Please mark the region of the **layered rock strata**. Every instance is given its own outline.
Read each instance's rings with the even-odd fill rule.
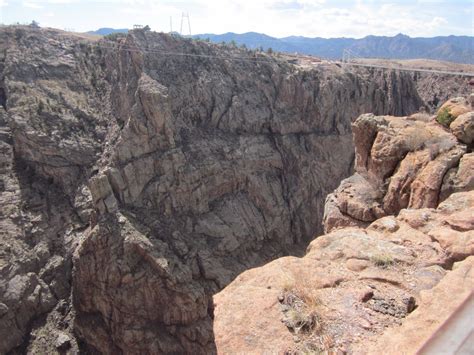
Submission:
[[[360,354],[413,354],[420,350],[433,334],[474,292],[474,199],[472,147],[457,139],[454,134],[434,120],[428,122],[416,116],[403,117],[365,115],[360,116],[353,125],[356,154],[356,174],[342,182],[340,186],[326,201],[325,229],[331,231],[311,242],[304,258],[285,257],[241,274],[228,286],[214,297],[215,309],[214,329],[217,349],[222,354],[245,353],[259,354],[278,353],[338,352]]]
[[[324,199],[351,170],[354,155],[350,127],[352,119],[361,113],[406,115],[425,105],[410,74],[366,69],[346,70],[335,65],[306,69],[286,63],[274,56],[139,30],[124,36],[100,40],[54,30],[17,26],[0,28],[0,207],[0,352],[43,353],[92,351],[107,353],[215,353],[212,295],[244,270],[291,252],[320,232]],[[457,172],[450,188],[456,189]]]
[[[402,208],[434,208],[452,192],[465,191],[473,188],[472,163],[472,127],[474,119],[468,107],[460,103],[453,112],[455,119],[451,124],[451,130],[446,129],[432,117],[420,114],[404,117],[378,116],[367,114],[361,116],[352,124],[355,144],[355,174],[344,180],[335,192],[329,195],[326,200],[324,220],[325,233],[346,226],[367,226],[372,222],[384,216],[397,214]]]

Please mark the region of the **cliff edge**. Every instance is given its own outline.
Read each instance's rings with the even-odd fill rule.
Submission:
[[[239,275],[232,283],[214,297],[215,307],[214,330],[218,352],[223,354],[242,353],[260,354],[269,353],[306,353],[326,351],[375,354],[415,354],[440,326],[473,292],[474,278],[474,156],[472,152],[472,126],[474,122],[472,107],[464,98],[458,98],[445,104],[436,118],[418,114],[406,117],[362,115],[352,124],[356,156],[355,174],[346,180],[327,198],[324,219],[327,233],[311,242],[304,258],[285,257]],[[452,116],[448,128],[439,123],[446,106]]]
[[[21,26],[5,26],[0,31],[0,353],[102,353],[106,354],[181,353],[216,353],[213,295],[229,284],[240,273],[285,255],[295,255],[322,231],[325,197],[352,173],[354,154],[350,123],[360,114],[371,111],[376,115],[409,115],[434,102],[419,96],[420,81],[408,73],[364,68],[352,69],[330,64],[306,69],[275,55],[138,29],[99,40],[80,34]],[[463,90],[470,87],[464,77],[452,84]]]

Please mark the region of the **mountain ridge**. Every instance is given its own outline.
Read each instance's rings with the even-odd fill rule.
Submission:
[[[239,45],[244,45],[252,49],[261,47],[265,50],[271,48],[278,51],[289,52],[295,52],[323,57],[329,59],[340,59],[344,49],[350,49],[362,57],[372,57],[396,59],[415,59],[422,58],[474,64],[474,37],[453,35],[432,37],[411,37],[400,33],[392,37],[370,35],[359,39],[343,37],[339,38],[332,38],[293,36],[278,38],[254,32],[240,34],[229,32],[220,35],[210,34],[199,34],[192,37],[197,38],[208,39],[213,42],[234,42]]]
[[[220,34],[205,33],[193,35],[195,39],[207,39],[215,43],[234,43],[238,45],[244,45],[251,49],[261,49],[266,50],[271,49],[277,51],[312,55],[333,60],[342,58],[344,49],[349,49],[360,57],[371,58],[396,59],[428,59],[448,61],[459,63],[474,64],[474,36],[458,36],[454,35],[430,37],[413,37],[400,33],[394,36],[385,36],[369,35],[362,38],[341,37],[331,38],[296,36],[290,36],[278,38],[265,34],[251,31],[239,34],[232,32]],[[108,35],[115,33],[127,33],[128,29],[101,28],[95,31],[89,31],[88,34]]]

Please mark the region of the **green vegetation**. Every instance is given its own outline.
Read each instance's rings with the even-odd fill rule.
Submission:
[[[115,41],[120,38],[125,38],[126,36],[126,34],[119,32],[115,33],[111,33],[103,37],[108,40]]]
[[[449,112],[449,109],[445,107],[439,111],[436,117],[437,122],[441,124],[446,127],[450,127],[449,126],[454,119],[453,115]]]

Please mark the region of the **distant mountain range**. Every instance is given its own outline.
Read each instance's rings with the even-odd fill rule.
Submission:
[[[128,31],[128,29],[123,29],[105,28],[101,28],[95,31],[90,31],[86,33],[91,34],[103,35],[103,36],[115,33],[127,33]]]
[[[276,51],[307,54],[313,55],[329,59],[342,59],[343,49],[349,49],[360,57],[369,58],[412,59],[422,58],[474,64],[474,36],[441,36],[429,38],[414,38],[401,34],[392,37],[380,36],[367,36],[361,39],[347,38],[313,38],[298,36],[279,38],[272,37],[264,34],[253,32],[238,34],[229,32],[224,34],[200,34],[192,36],[195,38],[208,39],[212,42],[218,43],[225,42],[229,43],[234,42],[238,45],[244,45],[250,49],[261,48],[266,49],[271,48]],[[104,35],[120,32],[127,33],[127,29],[102,28],[88,33]]]
[[[474,64],[474,37],[466,36],[443,36],[428,38],[412,38],[406,35],[400,34],[393,37],[379,36],[367,36],[361,39],[347,38],[311,38],[299,36],[293,36],[282,38],[276,38],[253,32],[243,34],[227,33],[221,35],[203,34],[193,36],[204,39],[208,38],[213,42],[234,42],[239,45],[245,44],[249,48],[255,48],[262,47],[266,49],[270,47],[274,50],[278,51],[303,53],[331,59],[341,59],[344,49],[349,49],[361,57],[370,58],[411,59],[422,58]]]

